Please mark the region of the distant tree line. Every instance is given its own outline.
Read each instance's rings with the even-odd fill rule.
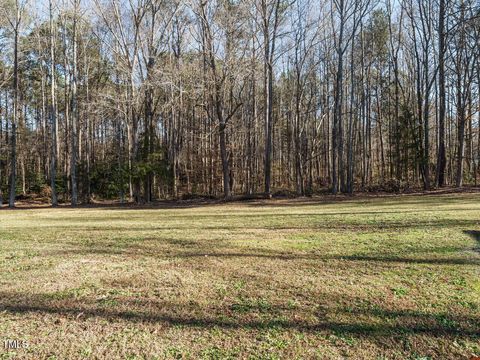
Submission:
[[[477,184],[480,167],[480,6],[476,0],[186,0],[50,0],[38,3],[32,0],[0,0],[0,201],[13,206],[17,197],[34,193],[50,199],[54,206],[60,201],[75,203],[104,198],[148,202],[158,199],[194,195],[223,196],[261,194],[269,196],[278,191],[289,191],[303,196],[327,189],[335,194],[377,190],[394,191],[421,187],[426,190],[449,185]]]

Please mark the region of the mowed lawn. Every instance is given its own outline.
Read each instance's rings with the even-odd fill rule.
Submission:
[[[467,359],[480,352],[480,194],[452,194],[448,195],[345,199],[340,201],[325,199],[261,201],[184,207],[162,206],[147,209],[115,208],[1,209],[0,217],[0,358],[63,359],[99,358],[112,359],[315,359]],[[8,339],[28,341],[28,349],[5,350],[2,343]]]

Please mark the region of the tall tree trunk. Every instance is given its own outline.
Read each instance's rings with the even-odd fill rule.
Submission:
[[[271,164],[272,142],[273,120],[273,70],[272,63],[271,65],[268,59],[265,67],[265,154],[264,175],[265,179],[264,190],[267,197],[271,196]],[[266,59],[270,58],[269,52],[271,48],[268,41],[266,45],[265,55]]]
[[[71,205],[76,206],[78,202],[77,164],[77,135],[78,115],[77,92],[77,15],[79,3],[79,0],[75,0],[74,7],[73,25],[72,32],[73,49],[72,80],[72,87],[71,110],[72,114],[71,123],[71,162],[70,166],[71,186]]]
[[[344,52],[343,45],[343,38],[345,22],[344,19],[344,0],[339,0],[340,26],[338,38],[338,43],[336,47],[337,58],[336,80],[335,85],[334,108],[332,134],[332,193],[336,195],[339,189],[338,178],[339,171],[343,171],[340,168],[341,162],[339,158],[343,156],[341,147],[343,147],[343,142],[341,143],[340,138],[343,137],[342,130],[342,111],[343,89],[343,56]]]
[[[438,140],[437,173],[436,179],[438,187],[443,187],[445,183],[446,154],[445,145],[445,128],[446,106],[446,96],[445,73],[445,53],[446,49],[445,42],[445,0],[439,0],[439,26],[438,33],[439,51],[438,49],[439,57],[438,61],[439,89],[439,97],[438,132]]]
[[[51,97],[50,112],[51,134],[52,141],[51,148],[50,180],[51,188],[51,203],[53,207],[57,207],[58,203],[56,188],[57,151],[57,130],[58,125],[57,123],[56,108],[55,75],[55,38],[53,20],[53,7],[52,0],[49,0],[49,12],[50,18],[49,22],[50,30],[50,53],[51,61],[50,65],[51,81]]]
[[[465,145],[465,111],[462,92],[461,87],[462,86],[459,73],[457,83],[457,113],[458,111],[457,119],[458,123],[457,128],[457,155],[456,170],[455,183],[456,187],[462,187],[463,183],[463,177]]]
[[[264,170],[264,192],[267,197],[271,197],[271,172],[272,162],[273,140],[273,101],[274,97],[273,76],[273,67],[277,32],[279,20],[280,0],[275,0],[273,4],[273,26],[271,26],[271,16],[269,12],[268,6],[265,0],[262,0],[262,7],[264,46],[264,78],[265,100],[265,147]]]
[[[17,135],[18,113],[18,82],[19,78],[18,71],[18,45],[19,37],[20,15],[20,10],[18,0],[16,2],[16,16],[14,30],[14,62],[13,85],[13,117],[11,127],[11,138],[10,179],[9,208],[13,208],[15,206],[16,184],[16,178],[17,146]]]

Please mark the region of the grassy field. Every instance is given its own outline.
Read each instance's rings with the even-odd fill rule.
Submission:
[[[369,198],[334,201],[330,199],[261,201],[184,207],[166,205],[148,209],[114,208],[94,208],[22,209],[0,210],[0,358],[63,359],[100,358],[119,359],[238,359],[336,359],[348,357],[360,359],[467,359],[480,351],[480,194],[452,194],[448,195]],[[8,339],[28,341],[28,348],[5,351],[3,344]]]

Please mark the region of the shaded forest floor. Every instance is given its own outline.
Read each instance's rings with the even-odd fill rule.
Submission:
[[[29,348],[8,351],[0,347],[0,359],[19,358],[43,359],[120,358],[128,359],[199,358],[207,359],[242,358],[260,359],[331,358],[351,357],[357,359],[461,359],[480,354],[480,194],[476,193],[346,198],[340,201],[328,198],[245,202],[196,206],[157,206],[152,208],[106,207],[21,209],[14,211],[0,210],[0,346],[7,339],[28,340]]]
[[[322,203],[332,203],[354,199],[359,200],[377,198],[386,198],[412,196],[435,196],[451,194],[471,194],[480,193],[480,186],[467,185],[460,188],[450,186],[426,191],[419,188],[412,188],[407,191],[401,192],[375,191],[376,192],[360,191],[355,191],[353,195],[345,194],[332,195],[331,190],[326,188],[321,191],[308,196],[299,196],[293,192],[285,190],[275,192],[271,198],[266,198],[263,193],[248,195],[234,195],[230,200],[226,201],[221,195],[217,196],[208,196],[189,194],[184,194],[180,198],[174,199],[155,200],[149,203],[144,203],[136,204],[128,200],[122,203],[118,200],[109,200],[98,198],[93,198],[89,203],[81,202],[77,207],[83,208],[100,207],[104,208],[128,207],[137,209],[142,208],[146,209],[155,208],[167,209],[172,208],[186,208],[200,206],[230,203],[254,203],[258,205],[296,205]],[[38,194],[33,193],[25,195],[17,195],[15,206],[22,209],[34,209],[51,206],[50,197],[46,197]],[[64,193],[60,198],[59,207],[71,206],[69,200],[63,201]],[[1,208],[8,208],[8,199],[5,198]]]

